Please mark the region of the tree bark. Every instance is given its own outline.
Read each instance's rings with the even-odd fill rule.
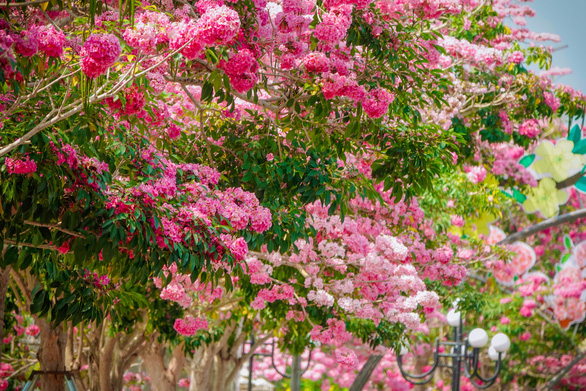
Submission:
[[[34,316],[35,324],[40,328],[41,344],[37,356],[41,366],[41,371],[65,371],[65,349],[67,341],[62,325],[52,329],[52,325],[44,320]],[[40,377],[42,391],[65,391],[65,381],[63,375],[49,374],[45,374]]]
[[[291,382],[291,391],[300,391],[301,389],[301,357],[300,355],[296,355],[294,356],[293,357],[292,363]]]
[[[573,211],[573,212],[545,220],[535,225],[516,233],[511,234],[497,244],[501,245],[506,244],[510,244],[517,241],[522,240],[541,231],[567,223],[570,223],[581,218],[586,218],[586,208]]]
[[[163,345],[158,342],[155,337],[149,342],[144,343],[145,348],[139,353],[142,359],[146,370],[151,380],[152,389],[158,391],[175,391],[177,386],[177,382],[185,363],[185,356],[183,352],[183,345],[178,345],[173,349],[172,356],[167,367],[165,364],[165,350]]]
[[[370,378],[373,372],[376,368],[383,357],[383,355],[371,355],[361,369],[351,386],[350,391],[359,391],[363,390]]]
[[[212,347],[208,345],[209,346],[203,346],[197,350],[195,356],[191,361],[190,370],[190,386],[189,391],[207,391],[211,390],[211,381],[213,377],[213,361],[214,355],[212,351]]]

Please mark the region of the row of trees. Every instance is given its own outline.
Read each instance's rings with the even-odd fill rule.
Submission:
[[[552,84],[548,76],[526,70],[531,63],[548,70],[552,51],[532,43],[557,38],[507,26],[510,17],[521,27],[531,8],[511,0],[266,1],[262,0],[139,1],[54,0],[0,3],[0,158],[0,241],[3,249],[0,259],[0,389],[16,388],[37,364],[42,371],[72,371],[80,388],[103,391],[142,386],[145,377],[127,371],[140,362],[154,390],[230,390],[251,355],[272,340],[284,354],[298,356],[312,348],[319,353],[307,375],[317,387],[349,387],[355,378],[341,375],[384,358],[370,385],[374,387],[403,387],[388,347],[396,350],[408,339],[419,342],[415,367],[420,369],[434,337],[445,333],[441,315],[457,297],[469,323],[486,323],[515,337],[502,383],[580,387],[584,309],[584,216],[585,97],[570,87]],[[60,375],[42,376],[42,390],[64,389]]]

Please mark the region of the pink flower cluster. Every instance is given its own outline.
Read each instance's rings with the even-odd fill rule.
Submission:
[[[322,21],[316,27],[313,33],[314,37],[317,38],[324,47],[330,48],[340,43],[340,42],[346,35],[348,29],[352,22],[352,18],[351,14],[352,10],[352,6],[346,5],[337,7],[324,14],[322,17]]]
[[[502,65],[504,62],[504,56],[502,51],[494,48],[478,45],[464,40],[460,40],[450,36],[446,36],[438,40],[438,44],[444,48],[447,53],[458,59],[462,59],[471,63],[477,66],[485,66]]]
[[[180,334],[184,336],[192,336],[196,334],[198,330],[208,329],[208,323],[207,319],[203,318],[194,318],[191,316],[187,316],[183,319],[176,319],[174,325],[174,329]]]
[[[527,184],[533,187],[537,187],[537,182],[532,174],[522,165],[518,163],[524,153],[524,148],[505,143],[501,144],[491,144],[490,148],[495,160],[491,169],[493,174],[499,176],[503,176],[511,179],[521,184]]]
[[[133,28],[127,28],[123,35],[124,40],[132,47],[138,49],[142,52],[148,54],[152,54],[156,52],[157,45],[165,43],[169,41],[169,37],[167,34],[167,29],[170,23],[168,16],[160,12],[156,12],[146,11],[138,16]]]
[[[530,138],[534,138],[541,133],[541,128],[538,121],[535,119],[530,119],[526,120],[520,125],[519,130],[519,134],[526,136]]]
[[[307,72],[320,73],[328,72],[330,68],[330,62],[327,56],[320,52],[309,52],[303,59],[303,63],[305,68]]]
[[[377,88],[368,92],[368,96],[363,102],[363,108],[366,114],[373,118],[379,118],[388,113],[389,104],[394,101],[394,95],[385,89],[381,88]]]
[[[115,116],[125,115],[129,116],[133,115],[137,115],[143,112],[143,109],[146,103],[145,92],[135,85],[133,85],[123,90],[124,102],[118,97],[105,99],[105,102],[114,113]]]
[[[40,332],[40,330],[38,326],[34,324],[31,325],[27,327],[26,326],[25,333],[28,335],[33,337],[37,336]]]
[[[367,92],[365,88],[357,83],[354,77],[342,75],[339,71],[338,73],[325,73],[323,76],[323,86],[322,91],[326,99],[332,99],[335,97],[347,97],[357,102],[361,102],[365,113],[372,118],[379,118],[383,116],[387,113],[389,105],[394,101],[394,94],[383,88],[376,88]]]
[[[169,45],[171,50],[177,50],[181,49],[181,53],[187,60],[192,60],[198,57],[203,52],[204,44],[198,37],[199,32],[198,25],[194,22],[190,21],[188,22],[172,23],[168,31],[169,39]]]
[[[50,25],[48,26],[34,27],[34,32],[32,32],[38,41],[38,49],[50,57],[60,57],[62,54],[67,43],[67,39],[62,30],[56,30],[54,26]]]
[[[234,10],[226,6],[220,6],[208,9],[197,22],[199,27],[199,37],[207,44],[228,44],[239,32],[241,23],[238,13]]]
[[[6,390],[8,388],[9,384],[7,379],[6,378],[13,374],[14,370],[13,366],[10,364],[3,362],[1,363],[0,364],[0,391]]]
[[[468,179],[472,182],[476,184],[480,183],[481,182],[486,178],[487,172],[486,168],[482,165],[479,166],[466,166],[465,165],[464,170],[467,174]]]
[[[529,317],[533,316],[533,310],[538,307],[537,306],[536,302],[534,300],[528,299],[523,302],[522,308],[520,310],[521,315],[525,317]]]
[[[120,55],[121,49],[118,38],[112,34],[91,34],[84,43],[80,54],[82,71],[90,78],[94,78],[103,74],[106,73],[107,69],[115,63]]]
[[[6,158],[4,163],[9,174],[28,174],[33,173],[37,171],[37,166],[35,160],[30,160],[30,156],[26,156],[24,159]]]
[[[351,350],[345,347],[341,347],[335,350],[335,355],[336,361],[344,367],[348,369],[353,369],[357,367],[358,363],[358,359],[355,353]]]
[[[248,91],[255,85],[258,79],[256,73],[258,68],[258,64],[253,52],[248,49],[240,49],[237,53],[232,53],[227,61],[222,61],[220,66],[226,73],[229,76],[232,87],[241,93]]]

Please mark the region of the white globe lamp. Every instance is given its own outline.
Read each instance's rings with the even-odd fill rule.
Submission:
[[[460,326],[461,313],[460,312],[453,309],[448,312],[448,313],[446,318],[449,325],[453,327],[457,327]]]
[[[481,348],[485,346],[488,342],[488,335],[486,331],[480,328],[476,328],[471,331],[468,337],[469,344],[474,348]]]
[[[509,337],[503,333],[498,333],[492,338],[491,342],[491,346],[494,347],[495,351],[499,353],[503,353],[507,351],[510,347],[511,343]]]
[[[488,350],[488,354],[490,359],[494,361],[497,361],[499,356],[499,354],[495,349],[493,346],[490,346]],[[503,359],[506,357],[506,353],[501,353],[501,359]]]

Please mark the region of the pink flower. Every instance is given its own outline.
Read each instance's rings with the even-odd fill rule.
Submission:
[[[233,254],[234,254],[235,258],[239,261],[243,260],[248,252],[248,249],[246,241],[242,238],[238,238],[230,245],[230,249]]]
[[[34,55],[38,52],[38,48],[39,44],[38,39],[36,35],[36,31],[34,29],[26,33],[21,31],[21,36],[16,39],[15,44],[15,51],[25,57],[30,57]]]
[[[511,302],[512,300],[512,298],[511,297],[508,297],[500,299],[500,303],[502,304],[506,304]]]
[[[179,380],[178,385],[180,387],[189,388],[190,384],[190,380],[186,378],[183,378]]]
[[[260,297],[256,297],[251,303],[251,307],[256,310],[264,309],[266,305],[264,299]]]
[[[10,376],[14,371],[14,369],[12,365],[7,363],[1,363],[0,366],[0,378]]]
[[[545,102],[552,110],[555,113],[560,106],[561,105],[560,100],[560,99],[555,96],[552,92],[547,91],[543,93]]]
[[[38,40],[38,47],[40,51],[44,52],[47,56],[52,57],[60,57],[63,52],[63,48],[67,43],[67,39],[62,31],[58,31],[51,25],[48,26],[34,27],[34,33]]]
[[[453,215],[451,219],[452,225],[456,226],[457,227],[463,227],[464,225],[464,220],[461,216],[457,215]]]
[[[355,353],[351,350],[345,347],[340,348],[336,349],[335,354],[336,361],[348,369],[355,369],[358,364],[358,359]]]
[[[531,333],[527,331],[519,335],[519,339],[522,341],[525,341],[531,338]]]
[[[180,136],[181,134],[181,130],[176,124],[172,123],[169,127],[167,131],[169,138],[174,139]]]
[[[267,161],[272,162],[274,159],[274,155],[272,153],[268,153],[266,157]]]
[[[206,44],[227,44],[238,34],[241,24],[238,13],[234,10],[225,6],[209,8],[201,17],[197,23],[200,33],[201,40]]]
[[[303,59],[303,63],[305,68],[308,72],[321,73],[329,71],[329,59],[323,53],[317,52],[311,52]]]
[[[220,65],[229,77],[231,85],[239,92],[242,93],[251,89],[256,83],[258,79],[256,73],[258,66],[257,60],[253,52],[248,49],[241,49],[236,53],[231,55],[228,61],[222,61]]]
[[[500,320],[501,324],[505,325],[510,323],[511,321],[508,317],[503,316]]]
[[[29,326],[28,326],[25,331],[26,334],[35,337],[33,336],[37,336],[39,334],[40,330],[38,326],[34,324],[33,324]]]
[[[510,62],[518,65],[522,63],[524,59],[524,55],[522,52],[518,51],[515,51],[508,56],[508,61]]]
[[[468,168],[467,176],[470,181],[476,184],[480,183],[481,182],[486,178],[487,172],[486,168],[483,166],[476,166],[474,167]]]
[[[185,23],[181,22],[172,24],[167,33],[169,37],[169,46],[173,51],[183,47],[181,53],[186,59],[191,60],[197,58],[202,53],[204,45],[199,36],[200,30],[195,23]]]
[[[108,285],[110,282],[110,280],[108,276],[107,275],[103,275],[96,279],[95,282],[96,287],[102,288],[108,286]]]
[[[373,118],[379,118],[386,114],[388,110],[389,104],[394,101],[394,95],[385,89],[379,88],[369,92],[368,97],[362,102],[365,113],[370,117]]]
[[[65,254],[70,251],[70,246],[68,241],[64,241],[60,247],[57,247],[57,249],[60,253]]]
[[[519,128],[519,134],[532,138],[536,136],[541,132],[538,121],[535,119],[528,119],[530,120],[525,120],[523,123]]]
[[[30,156],[26,156],[25,158],[21,160],[12,158],[6,158],[5,163],[7,170],[9,174],[27,174],[31,173],[36,172],[37,168],[36,162],[34,160],[30,160]]]
[[[187,316],[183,319],[176,319],[174,325],[174,329],[180,334],[184,336],[192,336],[196,334],[198,330],[204,329],[208,329],[208,321],[204,318],[194,318],[190,316]]]
[[[83,45],[80,55],[82,58],[81,66],[82,70],[88,77],[93,78],[105,74],[108,68],[116,62],[121,53],[121,48],[118,38],[112,34],[91,34]]]

